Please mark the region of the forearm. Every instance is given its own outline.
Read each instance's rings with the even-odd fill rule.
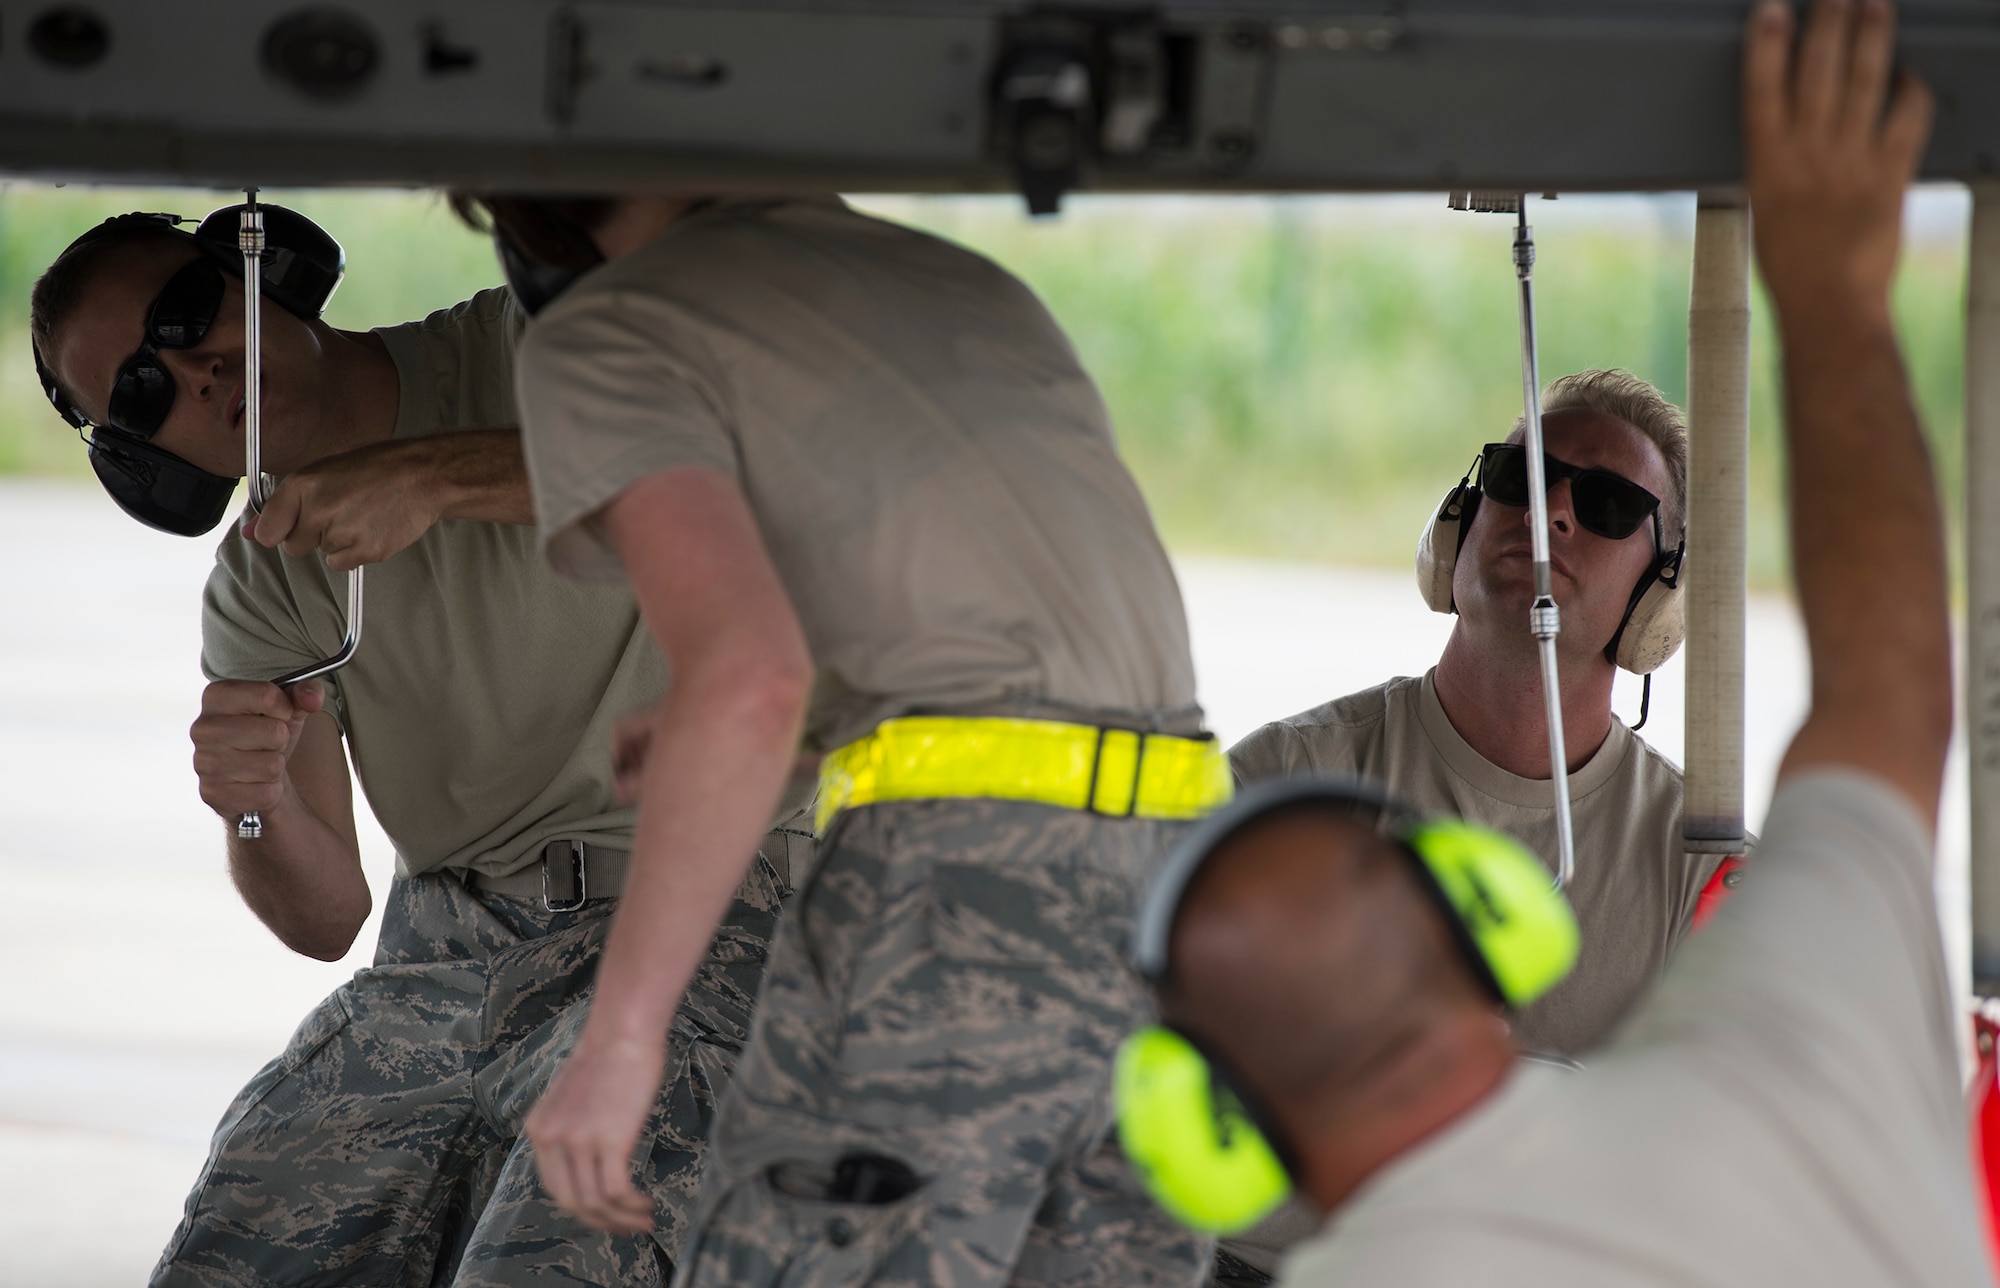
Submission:
[[[1784,352],[1792,553],[1813,674],[1812,709],[1780,768],[1781,780],[1809,766],[1848,767],[1874,774],[1898,788],[1933,823],[1951,722],[1951,672],[1941,517],[1930,460],[1912,404],[1891,320],[1890,297],[1899,255],[1902,203],[1929,134],[1933,101],[1919,79],[1896,71],[1893,9],[1880,4],[1818,4],[1801,34],[1787,5],[1763,3],[1753,9],[1746,38],[1742,100],[1746,169],[1758,266],[1774,305]]]
[[[427,453],[426,462],[443,499],[439,517],[528,525],[535,521],[518,428],[463,431],[410,440],[412,447],[420,447]]]
[[[1870,748],[1901,764],[1901,778],[1917,798],[1934,800],[1951,723],[1951,666],[1942,518],[1931,460],[1912,403],[1885,300],[1798,299],[1779,304],[1779,320],[1786,356],[1792,543],[1800,603],[1812,658],[1814,716],[1787,763],[1836,758],[1869,767]]]
[[[708,670],[677,674],[646,761],[632,865],[597,980],[587,1035],[594,1041],[656,1044],[664,1035],[768,826],[793,764],[803,695],[782,683],[766,683],[724,658]]]
[[[345,830],[322,818],[295,790],[287,790],[275,807],[261,811],[263,834],[255,840],[239,838],[231,825],[227,843],[231,878],[247,906],[288,948],[321,960],[336,960],[345,955],[372,908],[372,899],[360,862],[350,818]]]

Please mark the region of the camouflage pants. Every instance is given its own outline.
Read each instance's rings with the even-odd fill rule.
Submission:
[[[959,800],[886,803],[847,812],[835,823],[775,942],[753,1035],[716,1121],[695,1232],[676,1278],[677,1288],[836,1288],[867,1284],[938,1288],[997,1288],[1004,1284],[1186,1288],[1201,1282],[1211,1245],[1177,1226],[1146,1197],[1113,1143],[1109,1067],[1120,1040],[1151,1016],[1150,997],[1124,957],[1137,892],[1177,831],[1173,824],[1103,818],[1029,804]]]
[[[665,1282],[685,1234],[710,1121],[747,1032],[769,940],[787,889],[777,867],[760,855],[685,999],[670,1034],[666,1081],[638,1148],[638,1177],[656,1203],[654,1235],[614,1238],[559,1213],[542,1188],[520,1125],[581,1031],[591,980],[617,901],[596,899],[575,912],[549,913],[536,903],[472,891],[451,875],[397,880],[389,896],[376,961],[307,1016],[285,1051],[245,1088],[223,1118],[181,1224],[153,1275],[155,1288],[264,1288],[268,1285],[495,1288],[518,1285],[592,1284],[655,1288]]]

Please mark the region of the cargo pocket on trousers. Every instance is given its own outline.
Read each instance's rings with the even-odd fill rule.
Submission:
[[[279,1056],[263,1067],[239,1093],[225,1113],[212,1137],[208,1157],[189,1195],[182,1222],[169,1247],[165,1260],[170,1261],[178,1254],[192,1231],[195,1214],[205,1210],[214,1171],[226,1160],[245,1123],[286,1080],[294,1076],[339,1033],[351,1023],[352,1016],[346,1000],[345,985],[323,1000],[303,1021]]]
[[[1089,863],[1073,861],[1006,866],[941,862],[931,871],[926,930],[928,947],[941,960],[971,965],[1095,973],[1119,969],[1132,913],[1132,895],[1128,884]]]
[[[895,960],[866,963],[842,1027],[841,1067],[853,1092],[868,1101],[859,1119],[883,1127],[916,1127],[950,1119],[1008,1114],[1024,1093],[1083,1107],[1106,1078],[1110,1054],[1142,1007],[1138,982],[1119,954],[1130,900],[1123,883],[1087,863],[1062,863],[1035,865],[934,864],[906,917],[884,928],[870,955]],[[1059,1113],[1051,1128],[1061,1134]]]
[[[352,1014],[346,999],[346,989],[342,988],[327,997],[302,1023],[276,1061],[287,1073],[294,1072],[308,1061],[334,1036],[351,1022]]]
[[[926,1247],[920,1236],[926,1208],[922,1181],[906,1171],[909,1189],[877,1176],[867,1188],[876,1202],[840,1201],[825,1196],[855,1179],[849,1176],[820,1175],[804,1165],[779,1163],[737,1183],[709,1216],[684,1256],[690,1272],[681,1288],[851,1288],[878,1279],[919,1283],[928,1280]],[[892,1171],[902,1164],[882,1159]]]
[[[213,1153],[218,1154],[243,1121],[256,1111],[272,1092],[296,1075],[336,1036],[352,1022],[344,986],[323,1000],[303,1021],[279,1056],[263,1068],[242,1091],[226,1113],[215,1135]]]

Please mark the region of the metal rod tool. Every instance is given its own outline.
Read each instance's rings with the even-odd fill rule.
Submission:
[[[1566,888],[1574,877],[1574,838],[1556,644],[1560,631],[1560,612],[1552,596],[1546,468],[1540,407],[1540,388],[1532,277],[1535,255],[1532,230],[1526,218],[1527,193],[1484,191],[1450,192],[1447,202],[1451,209],[1517,215],[1513,254],[1518,283],[1526,455],[1528,464],[1534,594],[1530,609],[1530,631],[1539,648],[1558,832],[1557,887]]]
[[[1574,876],[1574,842],[1556,642],[1560,632],[1560,612],[1552,594],[1546,469],[1540,408],[1540,388],[1532,277],[1535,255],[1532,229],[1526,220],[1524,193],[1518,206],[1513,252],[1519,290],[1524,410],[1535,597],[1530,607],[1530,629],[1539,646],[1559,840],[1558,887],[1567,888]]]
[[[239,248],[242,252],[245,307],[245,453],[250,508],[261,515],[267,499],[266,479],[261,466],[261,283],[265,237],[263,213],[256,205],[256,188],[250,188],[239,222]],[[357,652],[363,625],[363,568],[357,567],[347,574],[347,613],[344,640],[333,655],[275,678],[272,682],[283,688],[322,676],[347,664]],[[253,811],[239,817],[236,835],[242,839],[259,839],[263,833],[260,813]]]

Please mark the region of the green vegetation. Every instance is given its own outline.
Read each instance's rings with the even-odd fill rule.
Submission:
[[[1105,199],[1077,201],[1058,222],[1028,222],[1011,200],[872,198],[865,205],[965,243],[1015,270],[1045,297],[1103,386],[1127,454],[1176,549],[1331,561],[1404,563],[1426,514],[1486,440],[1503,434],[1520,407],[1510,220],[1446,212],[1441,198],[1248,200]],[[1589,366],[1624,366],[1660,385],[1677,402],[1685,396],[1685,338],[1691,198],[1536,202],[1542,374],[1547,378]],[[25,337],[26,296],[34,277],[75,232],[110,213],[139,208],[201,213],[227,198],[218,194],[15,186],[0,190],[0,472],[80,475],[86,467],[35,388]],[[431,196],[372,192],[271,194],[324,222],[348,247],[351,271],[328,316],[353,328],[417,317],[498,280],[490,251]],[[1958,503],[1963,247],[1949,236],[1913,242],[1897,300],[1913,375],[1955,507]],[[1760,300],[1753,399],[1752,577],[1767,584],[1783,577],[1775,351]]]

